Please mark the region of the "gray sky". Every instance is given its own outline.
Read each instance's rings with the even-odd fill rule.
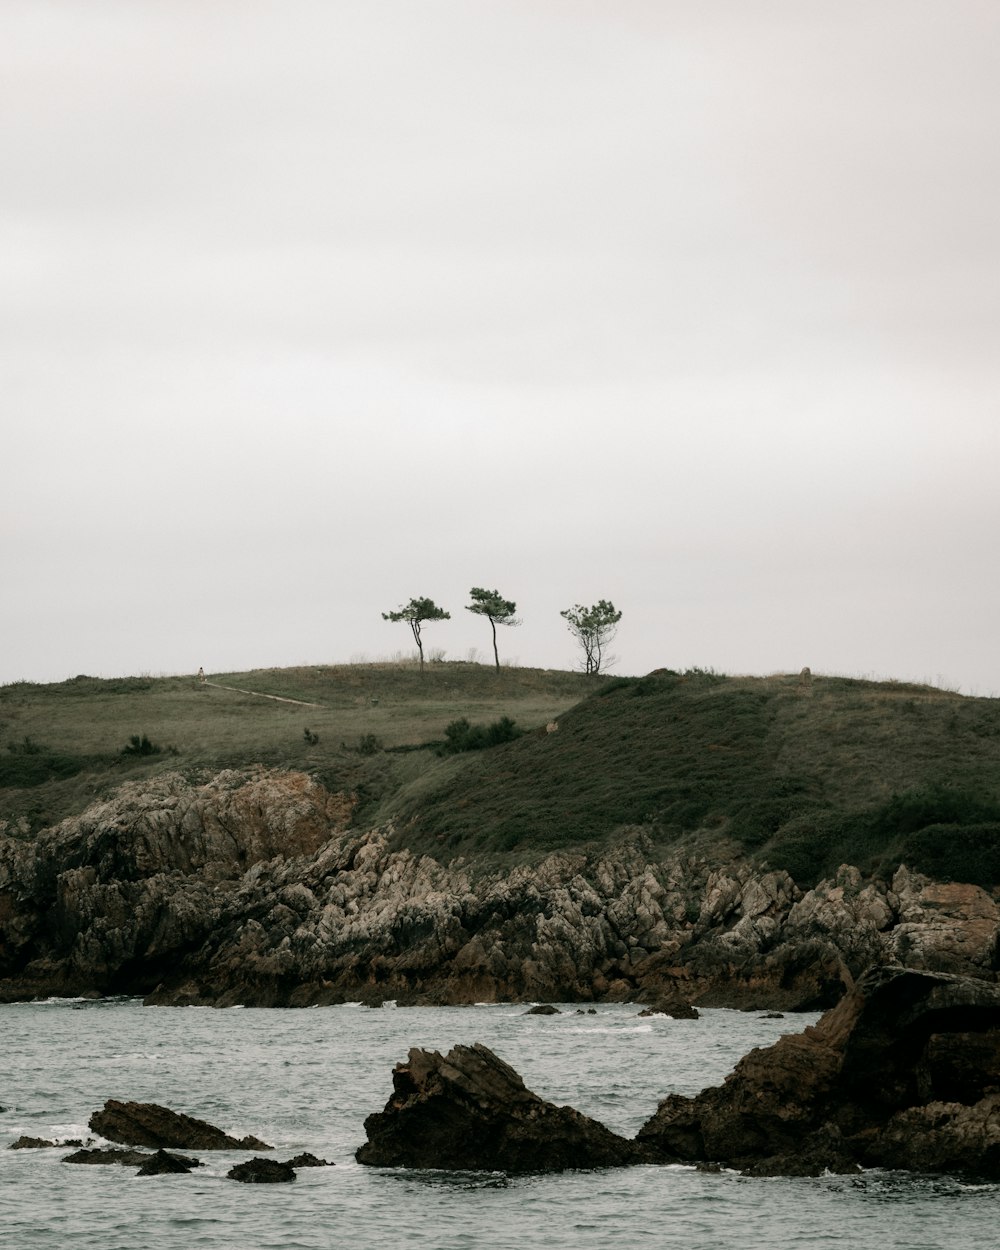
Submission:
[[[4,0],[0,7],[0,588],[0,681],[371,660],[409,649],[409,632],[380,614],[427,594],[453,614],[424,635],[451,660],[489,652],[489,625],[462,609],[474,584],[517,600],[522,628],[501,634],[502,655],[523,665],[572,667],[578,658],[559,609],[608,597],[623,611],[616,672],[699,665],[729,672],[816,671],[919,679],[1000,695],[997,465],[1000,461],[1000,7],[995,0],[247,0]]]

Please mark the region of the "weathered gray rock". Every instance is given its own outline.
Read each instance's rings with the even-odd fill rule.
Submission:
[[[348,1001],[416,1003],[680,1000],[692,1005],[786,1010],[821,1009],[834,1004],[869,965],[888,962],[996,979],[1000,909],[993,895],[974,886],[935,883],[901,868],[890,884],[867,881],[851,866],[805,892],[784,872],[760,872],[744,862],[719,865],[685,852],[658,853],[634,830],[600,851],[551,854],[539,863],[474,878],[463,862],[448,866],[394,846],[391,829],[354,834],[348,828],[354,796],[331,793],[302,774],[257,769],[191,785],[177,774],[123,786],[115,796],[33,839],[0,835],[0,1001],[52,994],[139,992],[156,1004],[300,1006]]]
[[[156,1104],[112,1100],[106,1102],[104,1108],[90,1117],[89,1128],[111,1141],[145,1147],[212,1150],[223,1149],[273,1149],[253,1136],[236,1139],[204,1121],[174,1111]]]
[[[369,1141],[357,1151],[357,1161],[367,1165],[524,1173],[627,1165],[650,1160],[650,1152],[571,1108],[554,1106],[527,1089],[519,1075],[484,1045],[456,1046],[447,1055],[411,1048],[406,1064],[398,1064],[393,1073],[393,1094],[383,1111],[364,1120]]]

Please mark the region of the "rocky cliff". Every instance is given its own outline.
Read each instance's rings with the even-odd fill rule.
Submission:
[[[870,964],[888,963],[996,980],[999,909],[996,898],[977,886],[937,883],[900,868],[889,882],[867,881],[851,866],[805,892],[784,872],[758,872],[744,862],[722,865],[688,853],[656,852],[640,832],[628,834],[601,852],[555,853],[536,865],[476,876],[461,860],[448,866],[391,845],[389,830],[352,831],[353,795],[331,793],[303,774],[257,770],[222,773],[200,785],[173,773],[141,786],[126,785],[111,799],[31,839],[0,835],[0,999],[95,993],[140,993],[159,1004],[305,1005],[349,1000],[441,1003],[504,999],[621,1000],[676,992],[699,1004],[798,1009],[828,1007]]]
[[[816,1025],[745,1056],[721,1086],[707,1089],[692,1099],[670,1094],[640,1131],[636,1141],[658,1151],[663,1161],[702,1161],[736,1167],[754,1175],[818,1175],[825,1171],[846,1173],[869,1167],[955,1173],[996,1178],[1000,1173],[1000,987],[976,979],[896,967],[872,968]]]

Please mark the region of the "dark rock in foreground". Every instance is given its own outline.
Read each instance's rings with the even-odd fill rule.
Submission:
[[[63,1158],[62,1162],[75,1164],[106,1165],[141,1166],[151,1157],[145,1151],[99,1148],[81,1149],[70,1155]]]
[[[50,1140],[23,1135],[14,1142],[7,1149],[15,1150],[49,1148],[68,1145],[68,1144],[81,1145],[79,1141],[71,1143],[67,1142],[60,1143]]]
[[[772,1047],[750,1051],[721,1086],[705,1090],[695,1098],[668,1096],[636,1138],[658,1150],[663,1161],[715,1161],[758,1175],[816,1175],[824,1171],[847,1172],[867,1166],[1000,1177],[1000,986],[969,978],[893,967],[873,968],[840,1003],[804,1033],[783,1037]]]
[[[336,1165],[333,1162],[321,1159],[307,1151],[294,1157],[287,1161],[287,1165],[293,1168],[322,1167],[331,1167]]]
[[[180,1174],[189,1173],[193,1168],[201,1166],[199,1160],[171,1153],[161,1149],[146,1159],[136,1174],[141,1177],[169,1174]]]
[[[548,1015],[561,1014],[558,1008],[550,1004],[538,1004],[528,1009],[524,1014],[529,1015]]]
[[[365,1165],[523,1173],[631,1165],[652,1160],[649,1149],[621,1137],[572,1108],[554,1106],[527,1089],[519,1075],[484,1045],[455,1046],[447,1055],[413,1048],[406,1063],[397,1065],[393,1073],[393,1095],[382,1112],[367,1117],[364,1126],[370,1140],[356,1152],[357,1161]]]
[[[203,1150],[228,1149],[273,1149],[253,1136],[236,1139],[208,1123],[155,1104],[125,1102],[109,1099],[101,1111],[94,1113],[89,1120],[89,1127],[108,1140],[138,1146]]]
[[[296,1177],[295,1170],[291,1163],[283,1163],[276,1160],[255,1157],[230,1169],[227,1178],[246,1183],[280,1183],[294,1181]]]

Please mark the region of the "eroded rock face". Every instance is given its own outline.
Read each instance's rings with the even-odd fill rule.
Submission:
[[[678,1001],[686,1004],[784,1010],[823,1009],[835,1003],[869,965],[892,962],[996,980],[1000,910],[993,895],[975,886],[934,883],[900,868],[890,883],[866,881],[850,865],[805,893],[784,872],[760,872],[743,863],[719,866],[685,853],[654,854],[652,844],[634,831],[602,851],[553,853],[539,863],[475,878],[462,862],[449,865],[393,847],[390,830],[350,832],[351,795],[333,795],[302,774],[255,770],[192,786],[175,773],[140,787],[132,782],[110,800],[30,841],[0,835],[0,1000],[56,995],[140,993],[156,1004],[302,1006],[351,1000],[432,1004],[483,1001]]]
[[[209,1150],[224,1149],[273,1149],[253,1136],[236,1139],[206,1122],[155,1104],[108,1100],[103,1109],[90,1117],[88,1127],[108,1140],[134,1146]]]
[[[1000,987],[979,980],[893,966],[871,970],[816,1026],[745,1055],[725,1083],[693,1098],[667,1097],[636,1138],[656,1149],[664,1161],[715,1161],[759,1174],[814,1174],[873,1166],[1000,1176]]]
[[[566,1169],[620,1166],[649,1161],[650,1151],[621,1137],[573,1109],[549,1104],[527,1089],[519,1075],[484,1045],[455,1046],[447,1055],[411,1048],[407,1062],[393,1071],[393,1094],[383,1111],[366,1118],[365,1128],[369,1141],[356,1152],[358,1161],[366,1165],[501,1171],[513,1173],[546,1172]]]

